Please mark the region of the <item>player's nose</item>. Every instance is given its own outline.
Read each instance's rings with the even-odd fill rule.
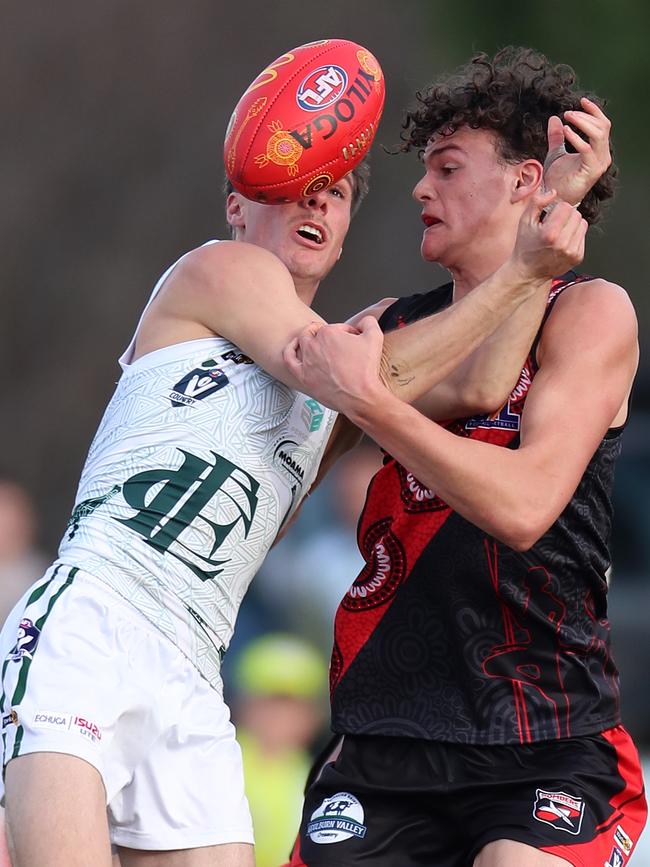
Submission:
[[[312,194],[299,200],[299,204],[303,207],[312,210],[318,210],[324,213],[327,211],[328,204],[327,191],[323,190]]]
[[[412,196],[416,202],[423,202],[435,197],[435,192],[432,187],[428,174],[425,173],[415,185],[412,192]]]

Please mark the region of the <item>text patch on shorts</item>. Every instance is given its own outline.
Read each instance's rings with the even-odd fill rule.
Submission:
[[[338,843],[354,837],[362,838],[366,836],[367,827],[363,824],[364,812],[362,805],[356,797],[346,792],[339,792],[323,801],[312,814],[311,819],[307,826],[307,834],[313,842],[320,844]]]
[[[584,813],[584,801],[562,792],[552,792],[536,789],[536,799],[533,809],[533,817],[537,820],[573,835],[579,834]]]

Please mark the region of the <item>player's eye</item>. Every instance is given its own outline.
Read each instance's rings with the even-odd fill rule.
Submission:
[[[337,187],[331,187],[330,190],[331,194],[336,197],[343,199],[347,198],[346,197],[345,193],[341,188]]]
[[[459,166],[455,165],[446,164],[446,165],[441,166],[440,170],[442,174],[448,176],[452,174],[458,170]]]

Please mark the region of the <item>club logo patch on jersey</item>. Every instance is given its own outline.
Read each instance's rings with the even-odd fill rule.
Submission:
[[[301,418],[305,424],[309,432],[315,432],[319,430],[324,417],[324,409],[314,398],[308,398],[304,403],[301,414]]]
[[[575,798],[563,792],[548,792],[537,788],[536,793],[536,799],[533,809],[533,817],[537,820],[573,835],[578,835],[581,828],[585,805],[583,799]]]
[[[353,837],[364,838],[367,831],[367,826],[363,824],[364,818],[364,811],[362,805],[356,797],[346,792],[340,792],[322,801],[321,805],[311,814],[311,820],[307,826],[307,834],[313,842],[320,844],[338,843],[349,839]]]
[[[391,519],[384,519],[369,528],[361,546],[366,562],[365,566],[342,600],[340,605],[347,610],[364,610],[378,606],[384,603],[394,595],[405,576],[405,567],[406,559],[404,551],[396,536],[390,530]]]
[[[607,861],[605,862],[604,867],[623,867],[624,862],[625,858],[620,849],[614,847]]]
[[[31,619],[27,618],[23,618],[19,625],[16,643],[9,653],[7,659],[17,662],[21,661],[23,658],[32,659],[40,638],[41,630],[35,626]]]
[[[628,856],[631,852],[634,844],[633,841],[620,825],[615,830],[614,838],[616,843],[623,851]]]
[[[200,368],[196,368],[188,373],[178,382],[174,386],[168,397],[173,407],[192,406],[198,401],[205,399],[228,384],[229,380],[227,376],[220,367],[216,366],[214,359],[208,359]]]

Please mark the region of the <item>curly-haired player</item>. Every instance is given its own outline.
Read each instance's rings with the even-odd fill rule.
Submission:
[[[521,374],[509,394],[493,394],[494,413],[435,423],[426,399],[416,408],[399,403],[378,380],[376,358],[342,351],[351,341],[330,326],[300,339],[292,365],[304,388],[326,403],[335,397],[343,412],[383,447],[387,459],[371,483],[357,538],[366,563],[337,610],[331,672],[333,729],[342,737],[338,759],[329,761],[308,791],[294,865],[345,867],[372,863],[389,867],[528,867],[625,865],[644,824],[647,812],[637,752],[620,723],[618,677],[611,655],[607,603],[612,480],[638,357],[636,318],[625,291],[611,282],[570,272],[555,279],[537,336],[523,327],[534,304],[521,308],[496,334],[522,346]],[[547,134],[555,146],[545,180],[570,165],[576,182],[598,154],[609,162],[609,122],[595,100],[581,96],[572,70],[528,49],[506,49],[491,59],[483,54],[423,92],[405,121],[404,150],[419,149],[425,172],[413,191],[425,224],[422,257],[448,267],[454,282],[425,294],[400,299],[384,312],[379,324],[389,331],[466,297],[510,255],[522,205],[542,186]],[[586,196],[576,184],[573,202],[592,223],[613,191],[611,167]]]

